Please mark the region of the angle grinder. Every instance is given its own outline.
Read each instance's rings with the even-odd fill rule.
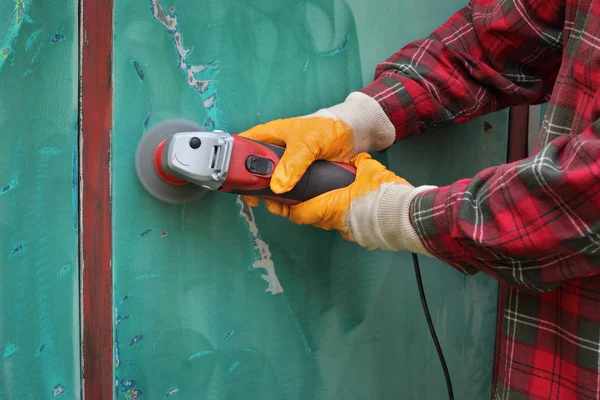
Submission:
[[[196,124],[185,120],[172,120],[160,123],[145,134],[138,145],[135,160],[135,164],[138,177],[145,189],[155,197],[162,201],[173,204],[181,204],[199,199],[208,192],[215,191],[266,198],[292,205],[311,199],[329,191],[345,187],[354,182],[356,170],[349,165],[319,160],[314,162],[293,189],[286,193],[277,195],[270,190],[270,180],[273,172],[285,151],[284,147],[260,142],[218,130],[206,131]]]
[[[274,194],[269,187],[272,174],[286,148],[253,140],[221,131],[206,131],[193,122],[182,120],[171,120],[157,125],[142,137],[136,152],[135,164],[138,177],[147,191],[158,199],[168,203],[179,204],[197,200],[209,191],[216,191],[269,198],[287,204],[296,204],[310,199],[329,191],[345,187],[354,182],[356,171],[352,166],[325,161],[315,161],[291,191],[280,195]],[[430,332],[436,348],[445,376],[449,399],[454,400],[451,380],[445,360],[431,317],[425,297],[417,255],[412,253],[413,262],[422,304]]]

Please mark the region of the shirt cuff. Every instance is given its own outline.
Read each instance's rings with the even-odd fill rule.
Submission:
[[[445,199],[445,195],[448,193],[449,187],[442,187],[417,194],[413,199],[411,204],[409,213],[412,219],[412,224],[421,242],[428,253],[461,272],[470,275],[477,273],[478,270],[466,262],[466,258],[464,252],[462,243],[453,237],[452,232],[452,218],[447,212],[447,207]]]
[[[395,140],[400,140],[419,133],[421,126],[417,113],[418,111],[414,99],[417,98],[423,98],[423,95],[430,96],[423,88],[414,81],[402,75],[396,71],[384,71],[375,81],[360,90],[360,91],[378,102],[381,108],[385,113],[395,128]]]
[[[348,220],[351,230],[351,237],[360,245],[370,250],[377,249],[401,251],[408,251],[426,255],[430,255],[426,250],[411,223],[410,212],[410,206],[415,195],[434,187],[424,186],[416,188],[409,184],[390,182],[382,184],[376,191],[367,194],[352,202],[348,216]]]
[[[377,206],[377,219],[380,231],[383,238],[390,248],[394,250],[404,250],[424,255],[431,256],[431,252],[427,250],[417,232],[413,226],[411,220],[411,205],[415,197],[421,193],[437,188],[434,186],[422,186],[414,188],[410,185],[396,184],[385,187]]]

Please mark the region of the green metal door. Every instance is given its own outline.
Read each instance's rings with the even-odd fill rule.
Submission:
[[[136,145],[146,130],[168,118],[187,118],[204,126],[236,133],[271,119],[306,114],[339,101],[371,80],[376,64],[411,40],[425,36],[461,6],[462,1],[357,1],[312,0],[291,1],[154,1],[118,2],[115,8],[113,134],[113,248],[117,397],[168,398],[176,394],[182,398],[215,399],[441,399],[446,396],[443,376],[422,314],[411,263],[408,255],[365,251],[333,234],[295,225],[266,213],[263,209],[251,210],[234,196],[214,193],[191,205],[171,206],[158,202],[143,190],[132,167]],[[485,275],[466,278],[441,263],[423,259],[424,278],[435,321],[452,372],[457,398],[486,399],[490,397],[496,310],[497,284]],[[499,113],[458,128],[444,130],[399,144],[381,158],[396,171],[416,183],[444,184],[504,161],[506,155],[507,113]],[[466,164],[455,158],[468,147],[477,149],[477,158]]]
[[[80,384],[78,257],[78,88],[78,38],[76,1],[0,0],[0,399],[79,399]]]
[[[375,66],[410,41],[427,35],[464,4],[462,0],[293,0],[115,1],[70,1],[0,0],[0,399],[30,399],[118,399],[444,399],[446,390],[442,373],[422,312],[409,255],[366,251],[332,233],[294,225],[261,209],[249,209],[236,196],[212,193],[196,203],[180,206],[165,205],[148,195],[137,180],[134,165],[135,147],[146,130],[169,118],[187,118],[207,127],[236,133],[272,119],[306,114],[337,102],[372,79]],[[422,258],[423,277],[430,308],[451,372],[457,399],[486,399],[490,397],[495,334],[497,283],[487,276],[465,277],[438,261]],[[376,157],[413,183],[443,185],[506,161],[508,113],[503,111],[458,127],[446,128],[400,143]],[[466,164],[458,157],[467,149],[478,155]]]

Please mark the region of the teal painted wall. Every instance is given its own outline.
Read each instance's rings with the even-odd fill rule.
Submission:
[[[78,68],[77,1],[0,0],[0,399],[78,399],[80,392],[78,262],[77,229],[78,169],[77,164]]]
[[[115,4],[114,64],[113,191],[116,398],[141,398],[264,399],[442,399],[445,395],[443,376],[423,316],[411,264],[407,254],[365,251],[331,233],[295,226],[260,209],[251,211],[231,195],[213,194],[185,207],[161,204],[143,190],[133,170],[135,147],[146,130],[168,118],[188,118],[206,126],[237,132],[270,119],[303,114],[333,104],[371,80],[375,65],[408,42],[427,34],[462,5],[462,1],[413,0],[402,2],[388,0],[220,1],[150,0]],[[440,262],[422,259],[424,280],[434,320],[454,379],[456,398],[485,399],[490,397],[496,310],[497,283],[485,275],[466,278]],[[420,138],[400,143],[380,158],[414,183],[446,184],[504,161],[506,153],[507,112],[501,112],[459,127],[439,129]],[[463,160],[466,150],[474,154],[467,163]],[[482,129],[487,120],[493,129]]]

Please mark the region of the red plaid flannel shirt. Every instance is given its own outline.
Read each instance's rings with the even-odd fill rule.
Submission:
[[[378,101],[396,128],[399,140],[444,123],[461,123],[482,115],[514,105],[549,103],[539,136],[535,155],[524,160],[486,169],[475,176],[420,195],[412,205],[413,222],[428,251],[467,275],[481,270],[500,280],[500,327],[496,343],[495,375],[493,399],[600,399],[600,24],[600,0],[473,0],[425,39],[412,42],[377,67],[375,81],[362,91]]]

